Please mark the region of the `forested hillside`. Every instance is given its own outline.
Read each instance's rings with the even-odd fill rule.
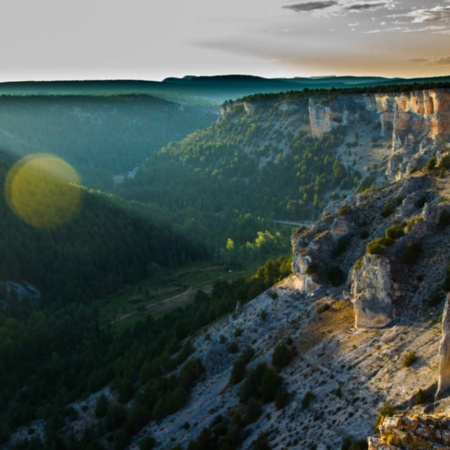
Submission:
[[[360,183],[360,174],[342,164],[335,149],[342,144],[346,135],[345,127],[336,130],[319,139],[311,137],[304,124],[308,122],[308,103],[306,95],[299,99],[291,109],[283,109],[284,95],[279,96],[261,104],[249,114],[239,105],[226,112],[223,118],[209,128],[195,132],[180,142],[169,144],[146,161],[133,180],[129,180],[117,191],[126,198],[154,203],[175,212],[178,217],[184,217],[185,229],[196,228],[209,242],[230,237],[235,243],[244,244],[256,231],[258,219],[274,221],[283,220],[311,220],[316,217],[329,199],[342,194]]]
[[[112,187],[113,174],[126,174],[152,153],[171,141],[178,140],[195,130],[211,124],[216,118],[213,108],[181,106],[171,102],[147,95],[131,95],[87,96],[74,95],[58,96],[0,96],[0,148],[18,157],[33,153],[52,153],[62,157],[77,169],[86,185],[103,189]]]
[[[126,203],[118,198],[80,187],[82,200],[80,208],[72,221],[58,228],[34,228],[12,213],[3,194],[0,198],[1,231],[0,236],[0,280],[28,281],[42,291],[46,300],[66,304],[72,301],[85,302],[104,296],[129,283],[135,282],[151,274],[155,267],[171,268],[185,262],[206,256],[205,246],[192,236],[183,236],[173,230],[167,221],[158,216],[156,211],[141,205]],[[10,163],[0,161],[0,182],[2,186]]]

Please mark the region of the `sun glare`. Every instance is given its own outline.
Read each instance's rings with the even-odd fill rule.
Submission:
[[[81,198],[80,179],[76,171],[67,163],[61,159],[50,154],[35,154],[26,157],[17,162],[10,171],[6,179],[5,192],[7,201],[14,213],[30,225],[41,228],[52,228],[59,227],[73,218],[80,206]]]

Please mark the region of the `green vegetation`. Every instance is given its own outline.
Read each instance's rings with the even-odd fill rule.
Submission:
[[[293,352],[290,346],[282,343],[276,346],[272,356],[272,362],[273,366],[279,370],[287,366],[291,361],[293,357]]]
[[[366,252],[370,254],[381,255],[386,251],[386,247],[392,245],[394,242],[394,240],[386,237],[379,237],[370,242],[366,245]]]
[[[53,153],[63,158],[78,170],[85,184],[91,187],[111,190],[113,174],[127,173],[153,153],[171,141],[180,139],[197,129],[210,125],[215,119],[210,109],[190,107],[180,109],[178,105],[149,95],[77,96],[35,96],[18,97],[10,96],[2,96],[0,104],[0,119],[4,132],[0,137],[0,148],[19,157],[32,153]]]
[[[314,393],[311,391],[307,391],[304,396],[301,403],[302,409],[304,409],[308,408],[308,407],[315,397]]]
[[[396,409],[394,405],[392,403],[388,402],[387,402],[380,408],[378,416],[375,423],[375,428],[378,429],[379,425],[380,425],[383,418],[384,417],[388,416],[392,416],[396,413]]]
[[[388,240],[389,239],[395,240],[405,235],[404,230],[404,228],[403,224],[393,224],[392,226],[388,227],[385,231],[385,236]]]
[[[245,373],[246,365],[250,362],[254,355],[254,349],[249,345],[234,363],[232,371],[230,378],[230,385],[234,385],[238,383],[244,379]]]
[[[386,203],[383,207],[382,211],[381,212],[381,216],[385,218],[392,214],[393,213],[395,209],[390,203]]]
[[[367,450],[368,448],[368,444],[367,439],[365,439],[353,440],[350,436],[346,436],[343,441],[341,446],[341,450]]]
[[[62,308],[58,306],[56,315],[43,304],[24,300],[10,304],[11,308],[0,312],[0,366],[9,368],[0,371],[0,399],[2,406],[0,413],[0,442],[6,442],[11,430],[36,418],[46,419],[49,432],[49,446],[67,438],[60,434],[62,424],[71,417],[64,407],[70,402],[110,384],[117,396],[118,401],[110,402],[100,395],[95,408],[100,434],[115,435],[115,446],[125,445],[150,420],[160,420],[184,406],[188,399],[190,390],[203,375],[203,367],[198,359],[188,359],[193,350],[191,342],[183,340],[197,330],[228,313],[233,313],[237,299],[245,303],[273,284],[284,270],[288,257],[268,262],[251,277],[230,281],[217,280],[210,295],[198,291],[194,303],[156,318],[149,316],[121,330],[99,326],[99,311],[87,304],[75,304]],[[261,401],[272,401],[279,386],[278,375],[269,372],[261,382]],[[86,448],[99,437],[95,432],[89,441],[75,441],[71,444],[75,450]],[[247,348],[241,356],[245,366],[253,355],[253,349]],[[131,409],[126,411],[122,405],[131,401]],[[178,375],[169,374],[179,367]]]
[[[408,368],[410,367],[416,362],[418,358],[416,352],[412,351],[408,351],[404,356],[402,362],[403,367]]]
[[[174,222],[187,231],[194,229],[230,263],[245,260],[246,254],[253,251],[265,252],[264,247],[258,240],[272,241],[277,246],[276,220],[310,220],[316,218],[334,189],[350,190],[359,179],[359,174],[344,165],[335,155],[335,148],[342,143],[346,132],[345,127],[339,128],[319,139],[311,138],[305,133],[298,131],[297,121],[288,118],[277,105],[271,103],[257,108],[251,115],[236,107],[235,113],[229,113],[211,127],[195,132],[181,142],[171,143],[150,157],[136,176],[117,188],[117,193],[125,198],[153,204],[170,213]],[[296,115],[302,117],[308,115],[308,104],[305,98],[297,106]],[[267,234],[255,239],[258,232]],[[217,249],[218,241],[221,248]]]

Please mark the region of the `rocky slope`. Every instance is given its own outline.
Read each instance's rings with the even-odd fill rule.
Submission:
[[[410,173],[418,167],[422,167],[432,154],[442,152],[448,143],[450,134],[450,100],[449,89],[414,90],[406,93],[384,93],[325,95],[313,95],[299,99],[282,98],[278,99],[278,106],[281,111],[289,111],[291,117],[297,115],[297,129],[308,132],[311,136],[320,138],[336,128],[346,129],[346,141],[336,151],[346,165],[362,171],[370,171],[379,182],[397,180]],[[248,100],[228,103],[222,108],[222,115],[233,114],[241,110],[250,115],[266,106],[264,100],[248,98]],[[304,109],[308,110],[306,118],[303,114]]]
[[[443,288],[450,254],[450,228],[447,220],[450,203],[438,194],[449,188],[450,178],[436,179],[425,173],[419,173],[374,192],[348,199],[341,209],[321,219],[310,228],[299,230],[292,236],[294,275],[243,307],[239,312],[209,327],[195,338],[195,357],[200,358],[206,370],[205,378],[197,385],[187,407],[159,423],[153,423],[142,431],[131,448],[138,448],[139,440],[149,434],[155,436],[159,449],[184,448],[219,416],[229,417],[237,410],[243,410],[238,394],[242,382],[232,387],[229,382],[233,363],[239,355],[229,353],[226,348],[235,341],[241,350],[250,345],[257,351],[247,369],[247,373],[260,362],[271,363],[274,350],[279,343],[290,343],[296,355],[288,366],[279,372],[291,398],[285,408],[277,409],[273,403],[266,404],[259,419],[245,428],[245,439],[239,448],[249,448],[263,430],[271,449],[299,448],[338,449],[348,435],[357,440],[375,434],[374,423],[380,406],[389,401],[402,410],[422,411],[424,406],[416,405],[418,393],[435,391],[439,375],[439,342],[441,338],[441,325],[438,319],[445,297]],[[381,251],[371,253],[369,244],[386,235],[394,235]],[[435,405],[436,411],[446,412],[450,405],[450,399],[444,397]]]

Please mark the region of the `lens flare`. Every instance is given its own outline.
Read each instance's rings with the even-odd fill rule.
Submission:
[[[5,191],[7,202],[14,213],[30,225],[41,228],[53,228],[61,226],[72,218],[79,209],[81,201],[80,179],[76,171],[67,163],[61,159],[50,154],[35,154],[26,157],[17,162],[12,168],[6,177]]]

